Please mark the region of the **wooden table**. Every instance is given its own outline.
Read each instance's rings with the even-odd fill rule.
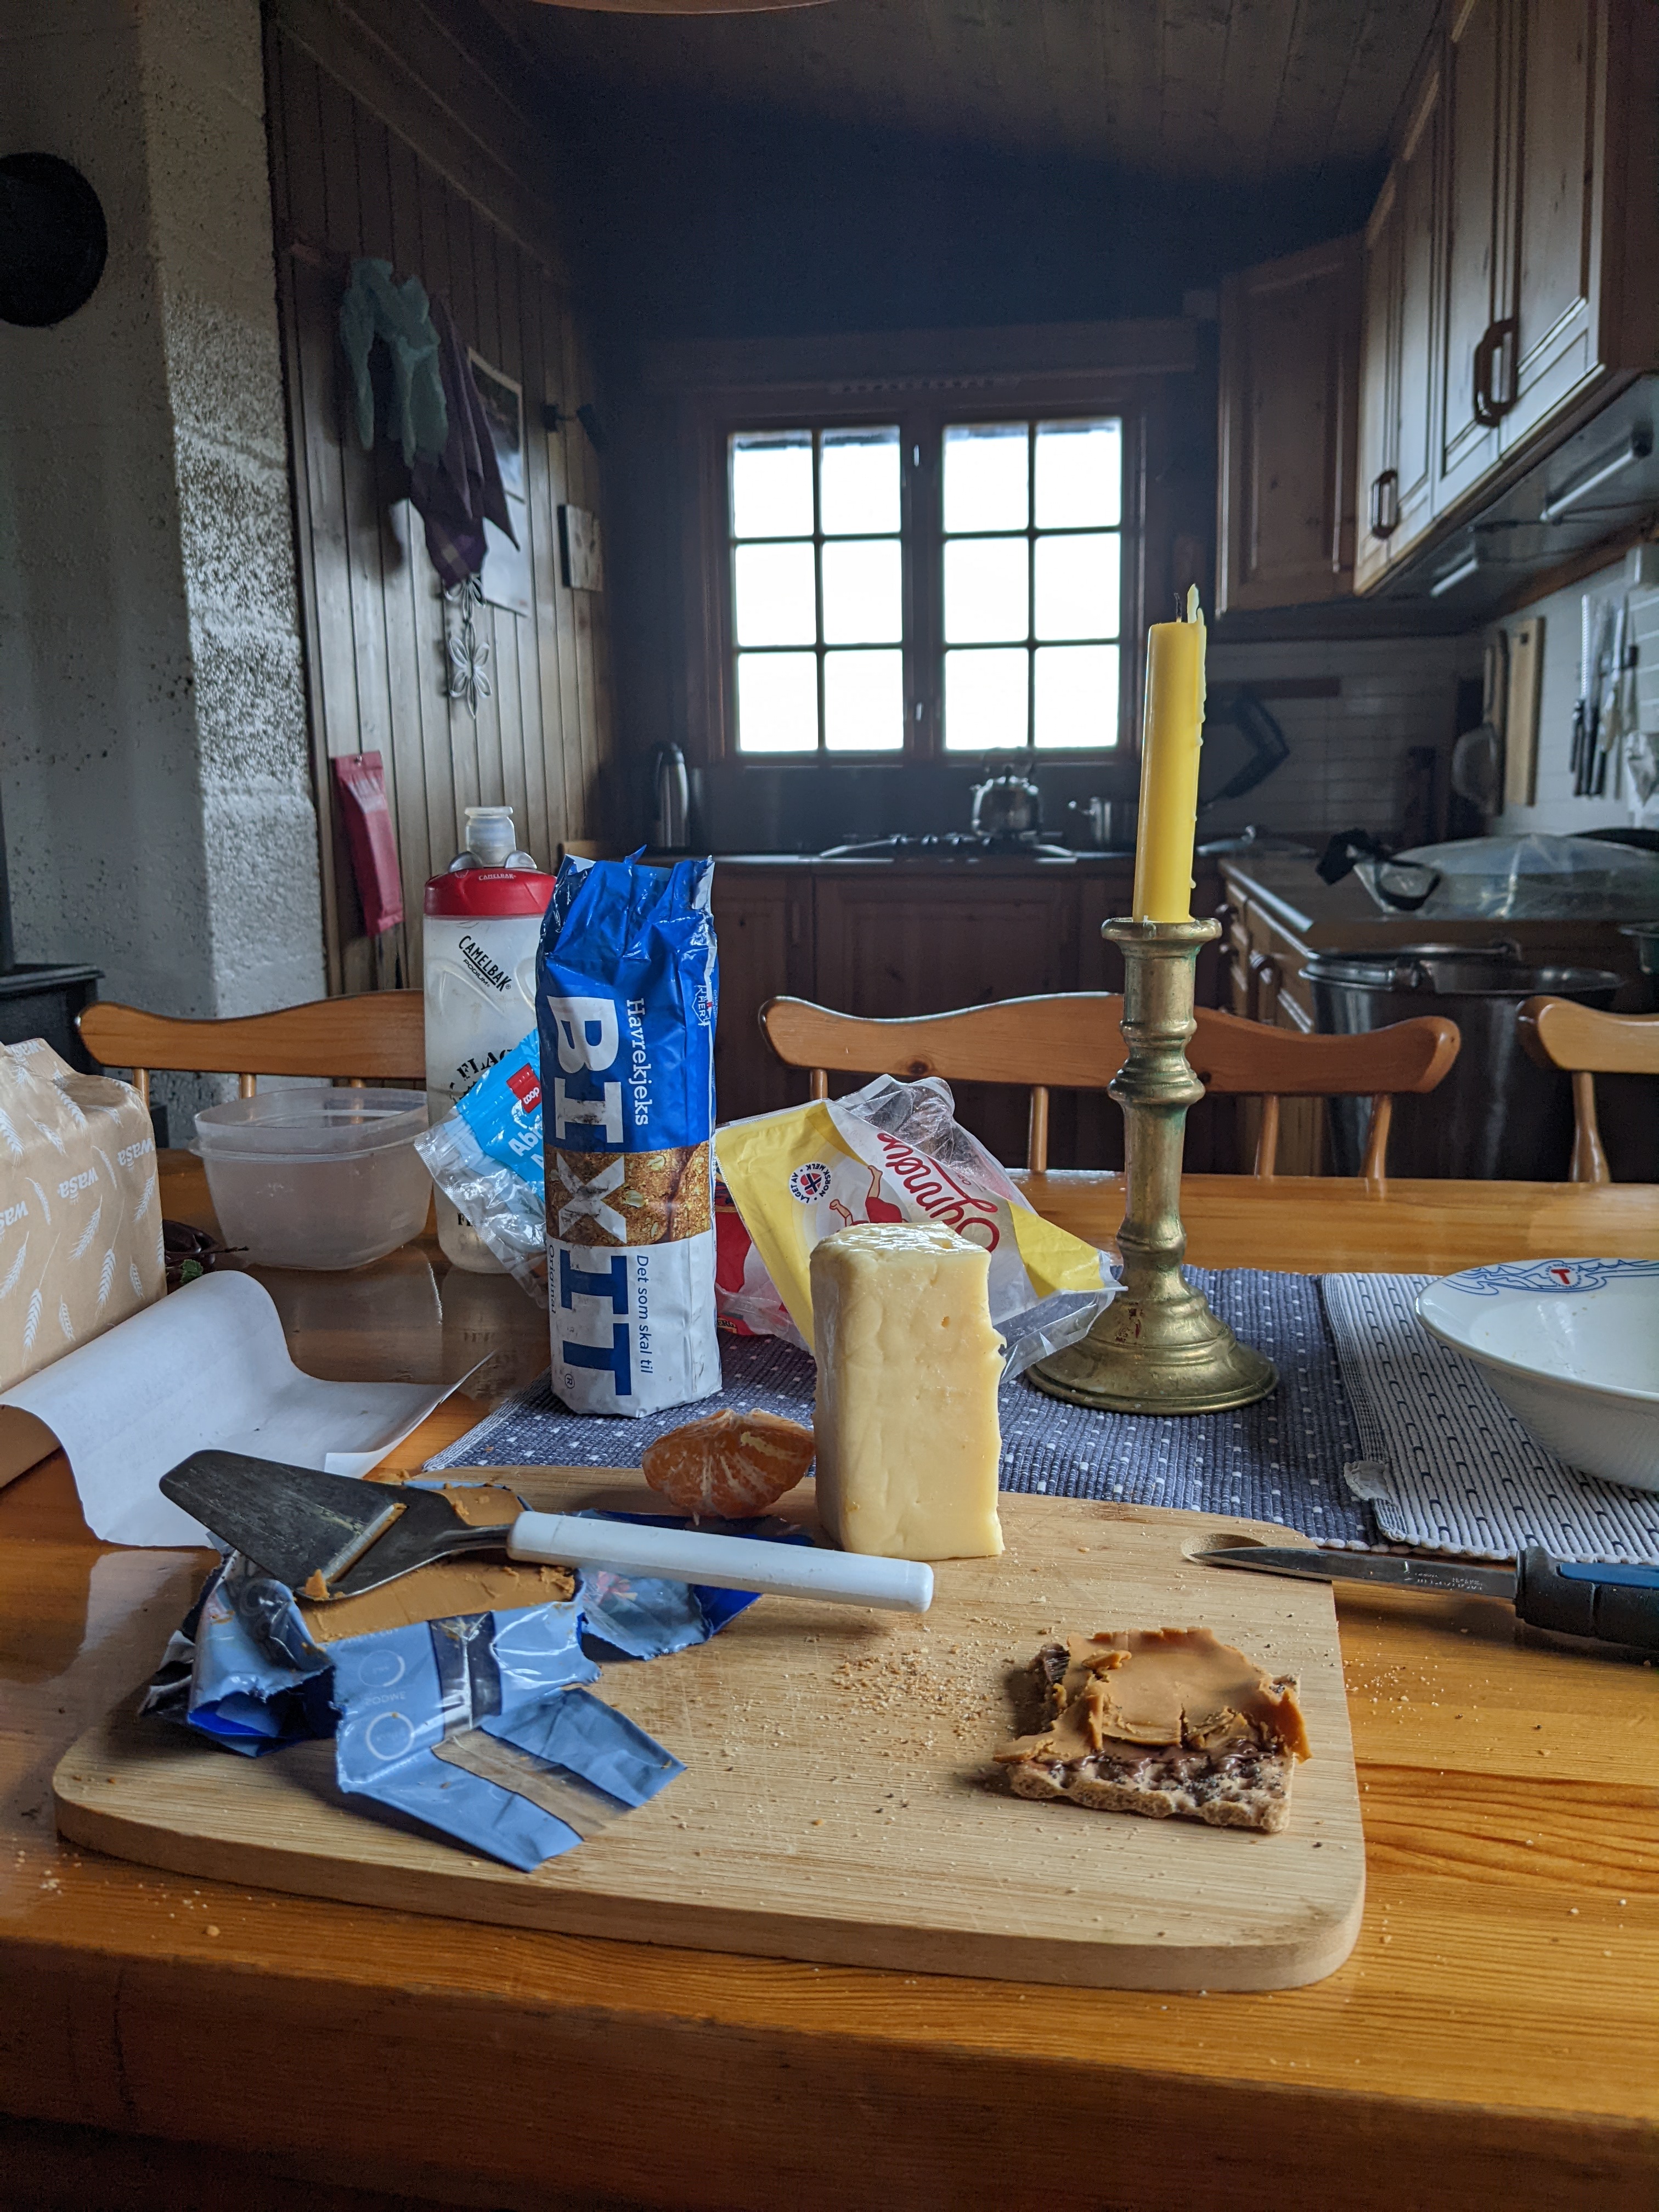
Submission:
[[[1426,2208],[1651,2212],[1659,2172],[1659,1686],[1652,1670],[1515,1646],[1509,1609],[1490,1601],[1343,1589],[1338,1599],[1368,1838],[1367,1923],[1350,1963],[1316,1987],[1269,1996],[1164,1997],[836,1970],[526,1934],[191,1882],[58,1845],[52,1832],[48,1780],[63,1747],[150,1669],[201,1576],[202,1555],[112,1550],[90,1540],[62,1461],[49,1461],[0,1494],[0,2204],[173,2205],[210,2184],[214,2198],[290,2212],[298,2180],[309,2212],[413,2203],[954,2212],[958,2208]],[[1194,1261],[1300,1268],[1449,1267],[1538,1253],[1659,1255],[1659,1189],[1400,1183],[1379,1195],[1353,1184],[1191,1178],[1184,1200]],[[497,1394],[544,1358],[540,1317],[510,1285],[447,1276],[433,1246],[416,1246],[355,1279],[287,1278],[281,1299],[298,1357],[319,1372],[453,1375],[489,1346]],[[1115,1178],[1052,1175],[1030,1186],[1043,1211],[1103,1241],[1121,1213]],[[416,1466],[477,1417],[478,1399],[447,1405],[394,1456]],[[205,1218],[193,1168],[168,1163],[167,1211]]]

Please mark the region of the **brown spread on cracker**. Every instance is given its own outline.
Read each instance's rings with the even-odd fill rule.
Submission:
[[[1086,1806],[1276,1832],[1286,1823],[1293,1763],[1311,1755],[1292,1677],[1275,1677],[1204,1627],[1102,1632],[1046,1647],[1036,1661],[1054,1717],[1045,1729],[1001,1745],[994,1755],[1018,1794],[1036,1797],[1066,1796]]]

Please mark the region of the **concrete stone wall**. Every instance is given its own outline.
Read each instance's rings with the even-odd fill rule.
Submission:
[[[45,149],[75,162],[99,191],[111,233],[106,275],[88,307],[53,331],[0,327],[0,769],[20,959],[88,959],[106,969],[104,993],[170,1012],[222,1017],[319,996],[324,988],[316,819],[310,783],[272,257],[258,0],[0,0],[0,151]]]

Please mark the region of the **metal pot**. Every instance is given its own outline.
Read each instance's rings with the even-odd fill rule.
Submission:
[[[1035,782],[1012,768],[973,787],[971,826],[977,834],[994,836],[1021,836],[1035,835],[1041,827],[1041,793]]]
[[[1520,1004],[1533,995],[1552,995],[1606,1009],[1622,980],[1610,970],[1524,963],[1512,945],[1484,948],[1425,944],[1371,951],[1319,953],[1304,968],[1320,1033],[1353,1035],[1425,1013],[1443,1014],[1458,1024],[1462,1044],[1450,1073],[1434,1093],[1396,1098],[1388,1157],[1389,1173],[1407,1176],[1559,1181],[1566,1176],[1572,1140],[1571,1087],[1565,1073],[1537,1066],[1522,1049],[1516,1017]],[[1369,1102],[1362,1098],[1329,1101],[1334,1168],[1339,1175],[1358,1172],[1369,1119]]]

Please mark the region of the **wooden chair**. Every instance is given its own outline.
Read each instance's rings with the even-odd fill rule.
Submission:
[[[761,1025],[773,1049],[786,1065],[809,1069],[811,1097],[825,1097],[830,1072],[1024,1085],[1030,1089],[1027,1169],[1042,1173],[1048,1165],[1048,1094],[1052,1088],[1099,1089],[1108,1085],[1127,1056],[1121,1027],[1123,1000],[1114,994],[1071,994],[1016,1000],[915,1019],[863,1019],[792,998],[773,999],[761,1009]],[[1454,1022],[1427,1015],[1352,1036],[1304,1036],[1201,1007],[1187,1055],[1194,1071],[1212,1092],[1263,1098],[1263,1110],[1253,1171],[1263,1179],[1274,1175],[1280,1097],[1371,1096],[1374,1106],[1362,1170],[1368,1181],[1383,1179],[1394,1094],[1431,1091],[1449,1071],[1462,1041]]]
[[[1571,1073],[1576,1121],[1569,1178],[1575,1182],[1608,1183],[1611,1178],[1599,1128],[1595,1081],[1596,1073],[1659,1074],[1659,1015],[1621,1015],[1592,1009],[1566,1000],[1537,996],[1522,1004],[1517,1016],[1523,1048],[1538,1065]]]
[[[135,1086],[148,1104],[151,1072],[236,1073],[241,1097],[253,1096],[258,1074],[348,1079],[360,1087],[367,1081],[425,1088],[424,1000],[420,990],[406,989],[335,997],[250,1017],[196,1020],[164,1017],[116,1002],[97,1002],[82,1011],[77,1024],[88,1050],[101,1065],[130,1067]]]

